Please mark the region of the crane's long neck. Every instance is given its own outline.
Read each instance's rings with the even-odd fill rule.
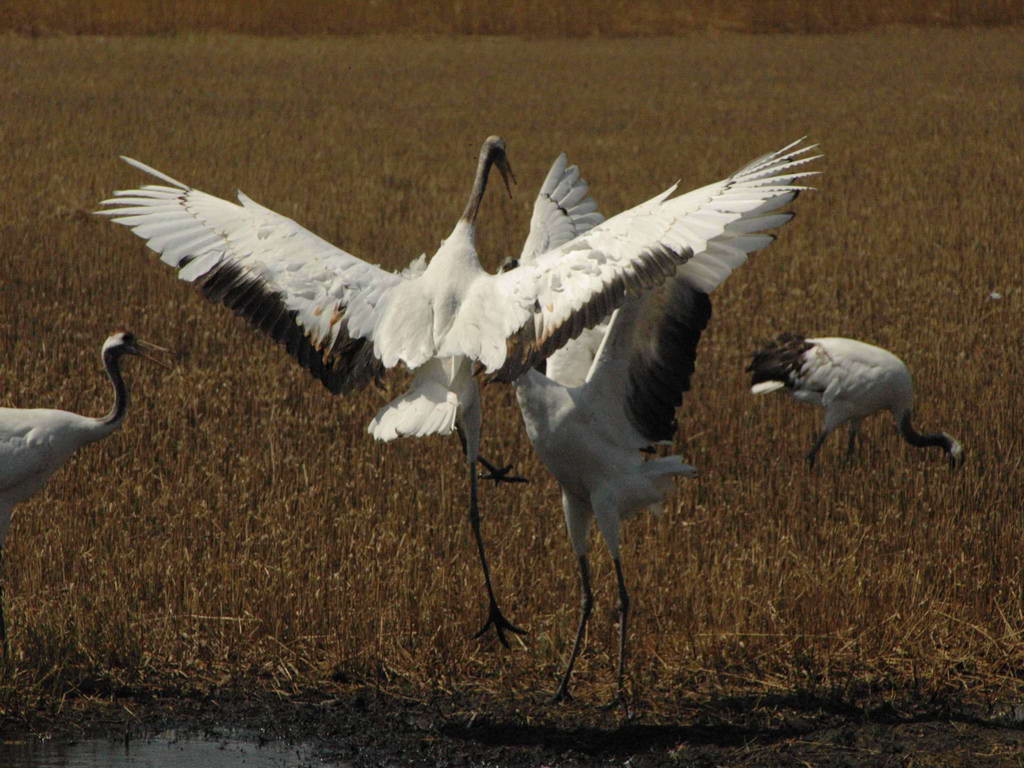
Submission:
[[[899,420],[899,431],[906,442],[915,447],[941,447],[948,455],[954,466],[962,454],[962,447],[953,437],[943,432],[937,433],[923,434],[916,431],[912,424],[912,412],[907,409]]]
[[[471,233],[472,232],[487,183],[490,170],[493,164],[496,153],[502,151],[489,144],[480,155],[474,183],[465,209],[460,220],[460,224],[467,223]]]
[[[112,408],[104,417],[97,419],[98,424],[106,427],[108,431],[119,427],[127,411],[129,398],[127,387],[121,373],[120,365],[122,354],[115,350],[105,350],[103,354],[104,366],[114,388],[115,398]]]

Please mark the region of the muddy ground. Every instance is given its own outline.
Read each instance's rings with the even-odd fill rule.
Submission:
[[[50,738],[70,740],[97,736],[120,740],[142,739],[170,728],[216,737],[231,729],[258,742],[309,743],[329,764],[357,768],[365,766],[630,766],[973,766],[1024,766],[1024,718],[1018,709],[998,714],[950,710],[948,706],[862,708],[808,695],[729,697],[681,706],[679,716],[671,720],[640,711],[627,718],[622,711],[607,712],[580,701],[552,707],[543,699],[495,700],[492,696],[458,695],[416,700],[373,687],[329,691],[313,690],[294,695],[250,694],[238,689],[121,691],[120,695],[66,700],[57,711],[7,715],[0,726],[3,738]]]

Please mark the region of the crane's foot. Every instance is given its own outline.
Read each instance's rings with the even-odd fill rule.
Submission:
[[[573,701],[573,697],[570,693],[567,686],[561,685],[552,697],[550,698],[549,703],[554,704],[558,704],[567,701]]]
[[[512,483],[527,483],[529,479],[519,476],[509,475],[513,465],[510,465],[499,468],[481,456],[477,459],[486,469],[488,473],[479,475],[479,479],[491,480],[497,483],[505,482]]]
[[[623,716],[627,720],[632,720],[638,717],[638,713],[631,706],[627,696],[622,691],[618,691],[610,701],[598,707],[599,711],[611,711],[621,708]]]
[[[501,643],[506,648],[510,648],[509,643],[505,635],[506,631],[521,635],[527,635],[527,631],[514,625],[505,618],[498,607],[496,602],[492,600],[490,605],[489,618],[479,631],[474,634],[474,639],[478,639],[482,636],[493,626]]]

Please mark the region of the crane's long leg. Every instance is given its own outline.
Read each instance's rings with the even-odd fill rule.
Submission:
[[[2,586],[0,586],[0,640],[2,640],[2,648],[3,658],[6,659],[10,656],[8,636],[7,633],[3,607],[4,597]]]
[[[3,551],[0,547],[0,641],[2,644],[3,659],[8,659],[10,655],[9,650],[9,644],[4,613],[3,571]]]
[[[806,457],[809,467],[813,468],[817,454],[826,438],[830,435],[831,430],[826,428],[819,433]]]
[[[851,460],[854,455],[861,422],[861,419],[852,419],[849,424],[847,454],[847,458]]]
[[[617,580],[619,597],[619,613],[620,621],[619,644],[619,655],[617,677],[616,696],[603,708],[610,709],[621,703],[625,704],[624,685],[624,679],[626,652],[626,645],[630,599],[626,588],[620,558],[613,558]]]
[[[493,591],[488,563],[486,558],[484,545],[480,529],[480,520],[477,496],[477,467],[475,461],[469,461],[470,487],[470,507],[469,514],[471,526],[473,530],[477,545],[489,600],[489,613],[488,620],[473,637],[478,639],[493,625],[501,643],[507,648],[509,644],[505,636],[505,630],[518,634],[523,635],[527,632],[510,623],[500,611]]]
[[[571,697],[568,690],[569,681],[577,658],[580,651],[585,630],[593,609],[593,597],[590,583],[588,558],[584,555],[578,558],[580,572],[581,594],[581,609],[578,627],[571,655],[558,689],[552,698],[552,702],[558,702]]]

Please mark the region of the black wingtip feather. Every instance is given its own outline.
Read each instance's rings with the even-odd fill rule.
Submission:
[[[311,338],[297,320],[297,312],[289,310],[281,294],[268,289],[264,282],[232,262],[222,261],[195,280],[194,284],[209,300],[223,304],[245,318],[255,327],[285,347],[288,354],[293,357],[332,393],[347,392],[364,385],[372,379],[379,381],[384,369],[372,352],[372,347],[365,339],[350,340],[343,330],[338,337],[344,336],[348,343],[340,354],[333,354]],[[365,348],[370,348],[370,354],[361,354]]]
[[[774,339],[767,342],[753,354],[751,362],[745,370],[751,373],[751,387],[763,382],[776,381],[781,382],[788,388],[792,388],[803,365],[803,354],[813,346],[804,335],[787,332],[780,334]]]
[[[637,339],[630,363],[630,385],[626,408],[631,420],[643,437],[653,443],[672,439],[677,429],[675,411],[682,402],[682,395],[689,390],[694,371],[698,343],[712,315],[712,305],[707,294],[694,288],[683,280],[671,282],[661,290],[665,299],[665,308],[656,325],[653,337],[647,340]]]

